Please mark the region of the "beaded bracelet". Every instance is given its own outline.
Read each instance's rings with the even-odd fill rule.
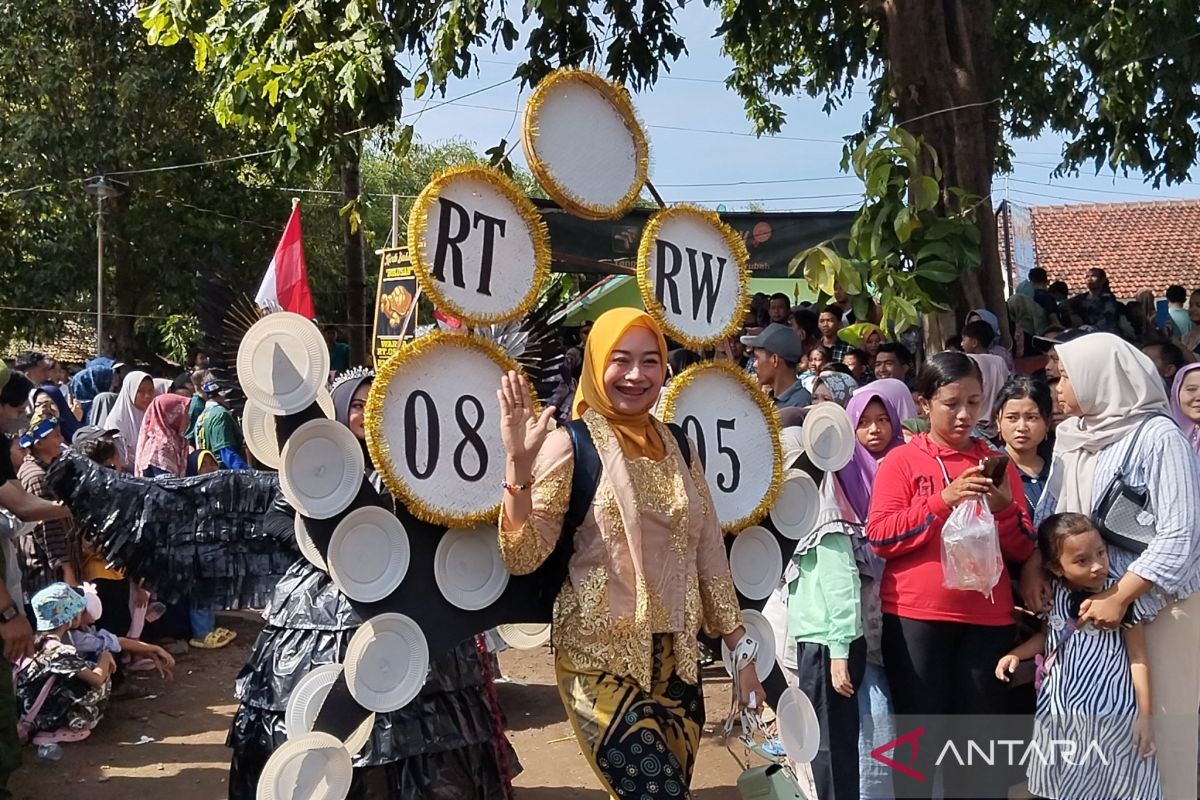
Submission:
[[[532,484],[532,477],[528,482],[519,484],[511,484],[506,481],[502,481],[501,485],[505,490],[514,495],[520,492],[527,491]]]

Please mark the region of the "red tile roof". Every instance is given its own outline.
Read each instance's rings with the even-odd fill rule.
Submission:
[[[1032,206],[1034,245],[1038,266],[1047,270],[1051,281],[1066,280],[1072,294],[1084,291],[1088,269],[1099,266],[1107,272],[1114,294],[1120,299],[1130,299],[1141,289],[1151,289],[1158,298],[1164,296],[1167,286],[1178,283],[1190,290],[1200,288],[1200,200]]]

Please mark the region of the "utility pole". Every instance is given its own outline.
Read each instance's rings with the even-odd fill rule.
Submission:
[[[104,199],[115,197],[120,193],[102,174],[88,180],[85,185],[85,191],[96,198],[97,203],[96,222],[97,256],[96,327],[96,354],[100,355],[105,353],[105,341],[103,332],[104,286]]]

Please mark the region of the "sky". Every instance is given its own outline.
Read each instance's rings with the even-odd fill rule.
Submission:
[[[823,113],[821,98],[783,98],[788,121],[779,135],[755,138],[739,97],[723,85],[732,63],[711,35],[720,19],[716,8],[695,4],[676,13],[689,50],[653,88],[632,98],[645,127],[651,150],[650,178],[667,203],[690,202],[713,208],[723,203],[729,211],[745,209],[751,201],[768,210],[833,210],[857,207],[861,188],[854,176],[840,173],[841,138],[859,130],[867,103],[865,94],[854,97],[830,116]],[[483,53],[478,76],[450,83],[446,95],[406,102],[406,114],[415,113],[417,136],[428,143],[460,137],[483,151],[505,138],[512,144],[519,137],[520,121],[515,111],[523,110],[527,90],[518,95],[518,81],[514,80],[460,100],[455,99],[510,79],[521,52]],[[1015,141],[1015,172],[995,178],[993,198],[1031,206],[1073,203],[1141,202],[1165,199],[1200,198],[1200,185],[1190,182],[1157,190],[1136,176],[1091,175],[1088,167],[1081,176],[1050,179],[1063,141],[1050,134],[1033,141]],[[520,146],[511,154],[515,163],[525,165]]]

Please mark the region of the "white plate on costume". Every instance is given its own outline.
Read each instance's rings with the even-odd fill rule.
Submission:
[[[248,448],[258,464],[277,471],[280,467],[280,452],[275,421],[277,415],[272,411],[251,400],[246,400],[242,417],[242,428]],[[333,419],[335,415],[332,398],[327,389],[322,386],[318,393],[316,401],[327,418]]]
[[[782,573],[782,551],[773,534],[762,526],[752,526],[735,535],[729,556],[730,571],[736,588],[746,597],[752,600],[766,599],[778,586]]]
[[[773,630],[768,620],[759,611],[743,609],[741,613],[747,635],[758,641],[759,645],[756,662],[756,672],[760,682],[766,680],[773,670],[776,659],[776,648]],[[722,657],[726,671],[732,676],[733,670],[732,653],[722,640],[721,649]]]
[[[285,722],[289,741],[312,732],[317,717],[331,689],[343,671],[342,664],[326,664],[313,669],[296,684],[288,700],[285,715]],[[367,717],[344,742],[345,747],[352,757],[360,751],[370,738],[375,720],[375,713],[371,712]]]
[[[257,800],[343,800],[348,794],[353,776],[352,757],[341,741],[326,733],[313,732],[287,741],[275,751],[267,762],[261,774],[256,795]]]
[[[366,709],[380,713],[392,712],[402,708],[417,696],[426,681],[429,668],[428,643],[418,624],[408,616],[397,613],[385,613],[365,621],[350,640],[343,660],[347,684],[354,699]]]
[[[855,433],[845,409],[835,403],[827,402],[814,406],[806,415],[802,432],[805,451],[814,465],[824,471],[835,472],[845,467],[849,462],[854,452]]]
[[[276,414],[292,414],[307,408],[317,397],[319,391],[326,383],[329,373],[329,353],[321,332],[313,323],[300,315],[288,312],[279,312],[268,315],[257,322],[247,331],[239,347],[237,362],[238,380],[247,398]]]
[[[408,535],[403,525],[396,516],[380,506],[365,506],[352,511],[339,522],[332,536],[326,559],[331,577],[340,590],[352,599],[362,602],[378,602],[393,592],[404,578],[409,565],[410,551]]]
[[[500,636],[510,647],[520,650],[530,650],[539,648],[550,640],[551,628],[550,624],[502,624],[497,627],[497,631]]]
[[[447,601],[461,609],[469,611],[481,610],[499,599],[507,586],[510,574],[504,565],[499,552],[497,531],[494,525],[463,529],[448,530],[439,542],[435,555],[434,574],[439,589]]]
[[[281,490],[288,502],[301,514],[316,519],[327,519],[346,509],[359,493],[364,475],[364,458],[360,442],[348,428],[332,420],[325,419],[306,422],[290,436],[282,451],[282,461],[279,477]]]
[[[302,555],[312,564],[325,572],[329,571],[326,561],[322,556],[308,532],[301,515],[297,512],[294,523],[294,532],[297,545]]]
[[[820,508],[818,487],[809,475],[801,470],[791,469],[786,471],[780,489],[769,513],[771,520],[781,535],[793,540],[798,540],[811,532],[816,522]]]
[[[790,687],[781,694],[776,706],[777,724],[782,744],[789,759],[797,763],[810,763],[815,757],[819,748],[820,737],[819,724],[815,710],[806,694],[797,687]]]

